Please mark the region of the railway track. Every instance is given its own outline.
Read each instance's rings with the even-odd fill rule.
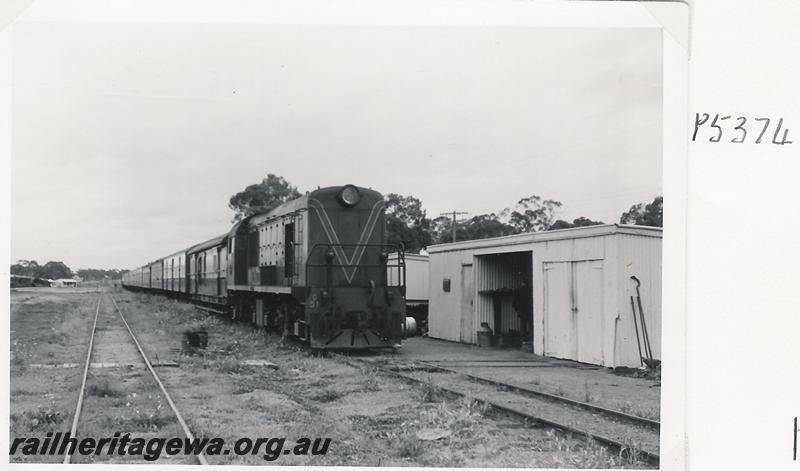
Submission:
[[[90,436],[94,438],[110,437],[115,432],[127,432],[124,428],[133,425],[141,430],[131,430],[131,436],[145,438],[157,436],[178,437],[181,431],[186,438],[195,439],[113,297],[100,292],[94,318],[75,411],[69,436],[80,439]],[[203,454],[191,455],[161,456],[172,461],[185,460],[184,464],[195,462],[202,465],[208,464]],[[142,400],[142,406],[150,407],[154,403],[159,404],[154,414],[140,414],[140,410],[130,407],[131,400]],[[94,459],[114,458],[142,463],[142,455],[109,455],[97,454]],[[175,420],[171,420],[160,413],[162,398],[168,404]],[[122,417],[135,413],[136,417],[128,417],[131,421],[117,425],[116,417],[109,417],[120,411]],[[76,453],[64,455],[63,463],[68,464],[80,459],[83,455]],[[86,417],[87,411],[104,410],[102,415]],[[124,399],[120,399],[123,384],[128,391]],[[118,402],[133,398],[123,405],[114,403],[115,397]],[[148,381],[142,370],[146,370],[153,381]],[[124,429],[108,430],[110,424]],[[110,306],[103,302],[106,297],[112,302]],[[108,368],[108,364],[117,364],[118,368]],[[175,425],[175,421],[180,425],[180,432]],[[95,433],[103,428],[103,432]]]
[[[522,420],[537,423],[571,435],[593,439],[621,455],[643,461],[655,466],[659,466],[659,422],[555,395],[461,372],[433,364],[416,362],[404,365],[383,365],[374,361],[351,358],[351,366],[368,366],[375,367],[390,375],[418,385],[425,385],[458,397],[468,397]]]

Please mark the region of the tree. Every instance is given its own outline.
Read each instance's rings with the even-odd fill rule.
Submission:
[[[432,242],[438,244],[443,243],[452,242],[452,218],[444,216],[440,216],[430,221],[429,226],[429,231]]]
[[[625,224],[632,224],[659,227],[663,227],[663,196],[657,196],[651,204],[640,203],[633,205],[629,210],[621,215],[620,223]]]
[[[560,219],[555,221],[549,228],[548,230],[553,230],[587,226],[605,224],[601,221],[594,221],[588,218],[584,217],[575,218],[572,223]]]
[[[40,265],[34,260],[18,260],[16,264],[12,264],[10,268],[10,272],[15,275],[35,277],[37,272],[37,271],[41,269]]]
[[[62,262],[58,261],[49,261],[41,267],[36,276],[42,278],[52,279],[67,278],[71,278],[73,275],[70,268]]]
[[[546,200],[536,195],[532,195],[529,197],[520,199],[514,209],[505,208],[501,215],[508,218],[508,224],[513,227],[515,233],[544,231],[550,228],[554,221],[555,211],[562,206],[561,202],[550,199]]]
[[[474,216],[463,225],[463,227],[457,230],[457,238],[460,240],[472,240],[496,237],[513,234],[516,229],[512,226],[502,222],[496,214],[491,213]],[[463,238],[459,235],[463,234]]]
[[[11,265],[11,274],[49,279],[70,278],[74,275],[70,268],[62,262],[58,261],[49,261],[45,264],[41,266],[34,260],[20,260],[15,264]]]
[[[422,208],[422,204],[420,200],[412,196],[407,196],[391,193],[384,196],[386,203],[385,211],[387,228],[387,243],[392,244],[402,244],[406,251],[410,253],[417,253],[432,243],[432,234],[430,230],[430,220],[426,218],[426,213]]]
[[[301,196],[298,190],[282,177],[270,173],[261,182],[247,186],[243,191],[237,193],[230,198],[229,203],[229,207],[236,213],[233,220],[235,222],[254,214],[267,212],[275,208],[281,204]]]

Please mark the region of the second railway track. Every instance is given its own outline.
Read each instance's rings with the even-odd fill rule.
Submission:
[[[116,302],[110,295],[100,293],[92,326],[81,382],[71,429],[71,436],[79,439],[113,437],[115,433],[130,434],[131,438],[193,438],[192,434],[141,345]],[[64,463],[93,462],[144,463],[142,455],[110,453],[103,452],[86,456],[77,452],[64,455]],[[162,456],[160,463],[166,458],[173,464],[207,464],[204,455],[185,455],[180,454],[172,457]]]
[[[589,437],[617,452],[658,467],[660,459],[659,454],[660,424],[656,421],[537,391],[472,375],[435,365],[417,362],[412,365],[384,365],[371,361],[354,359],[358,365],[376,367],[388,374],[419,385],[428,385],[452,395],[471,398],[518,418],[540,424],[579,437]]]

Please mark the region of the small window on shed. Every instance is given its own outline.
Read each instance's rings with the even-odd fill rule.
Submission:
[[[449,278],[445,278],[443,279],[442,288],[444,292],[450,292],[451,290],[451,281]]]

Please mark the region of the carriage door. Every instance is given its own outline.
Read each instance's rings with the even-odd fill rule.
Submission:
[[[199,294],[200,290],[201,278],[203,270],[203,258],[201,253],[195,255],[195,288],[194,290],[195,294]]]

